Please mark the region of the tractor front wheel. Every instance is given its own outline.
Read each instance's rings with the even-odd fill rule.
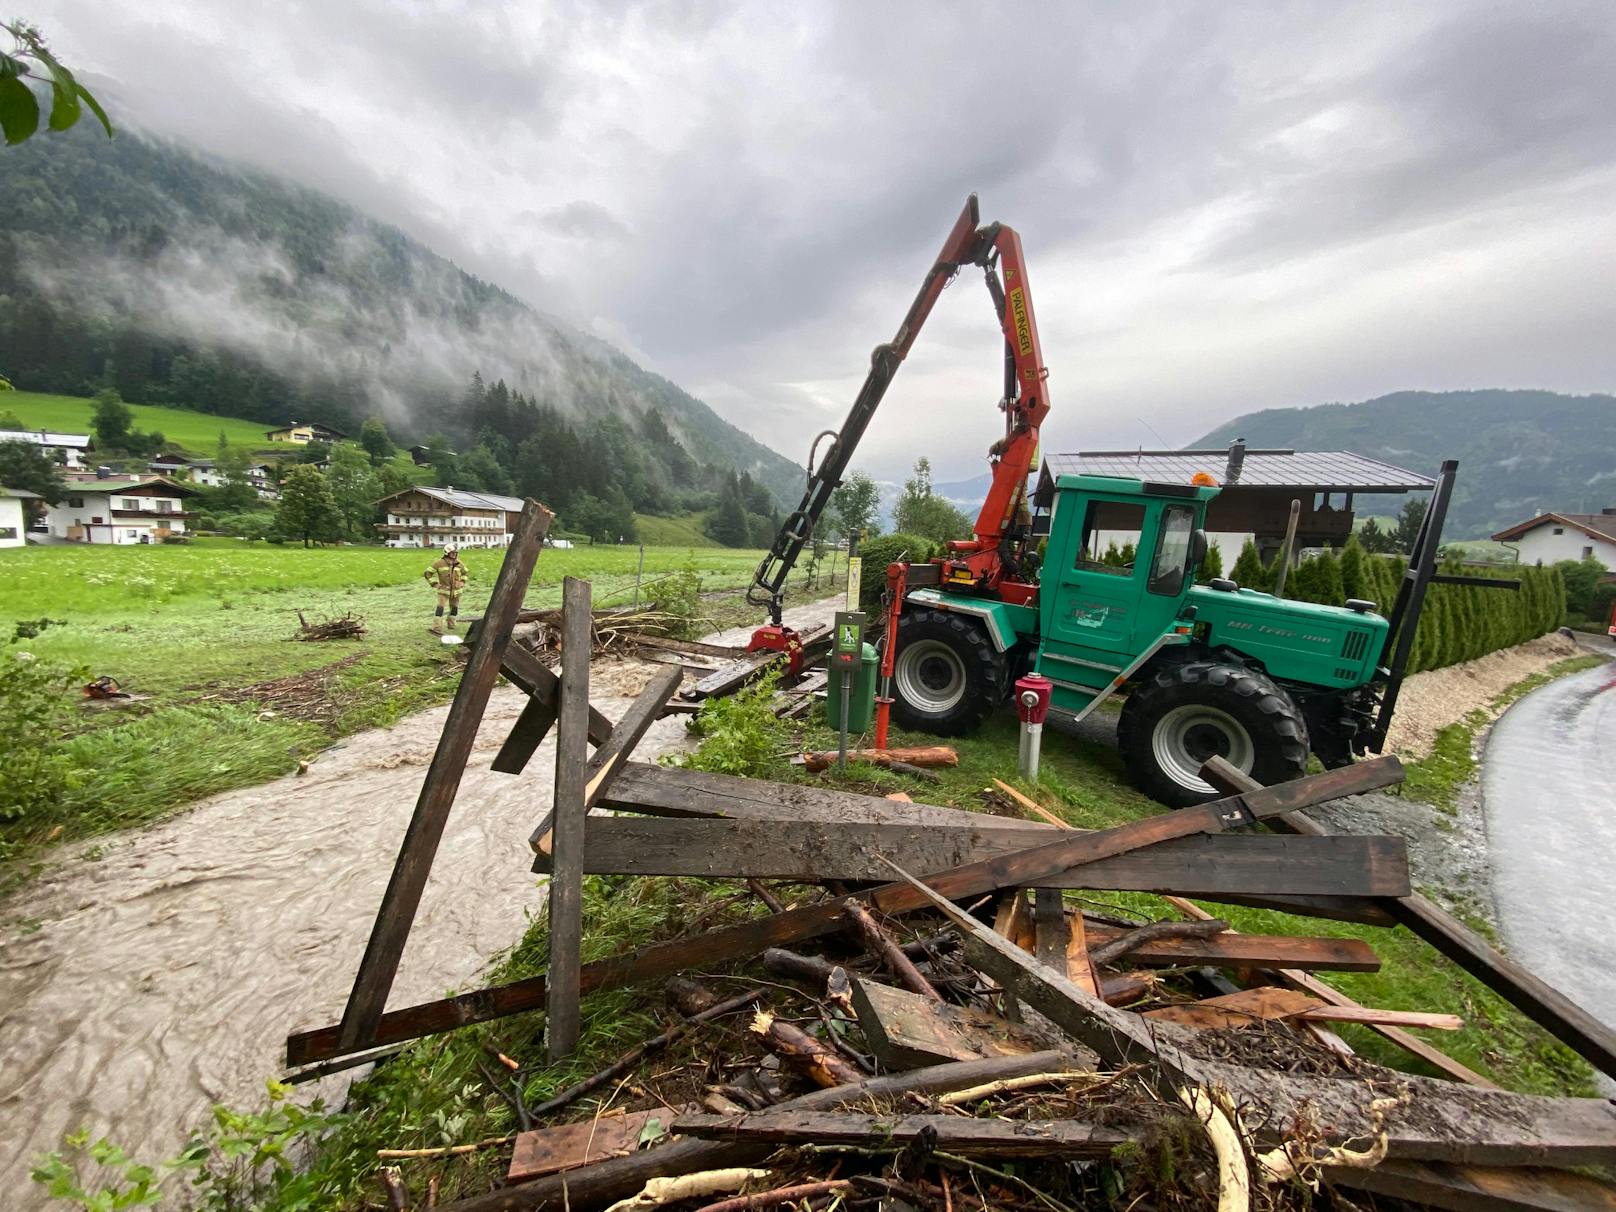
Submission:
[[[981,624],[968,616],[918,606],[900,615],[897,628],[897,645],[892,684],[894,720],[902,727],[942,736],[957,736],[971,731],[1006,698],[1008,683],[1008,663],[1004,654],[995,649]]]
[[[1202,763],[1217,755],[1265,785],[1301,777],[1306,771],[1308,739],[1304,716],[1290,696],[1263,674],[1236,664],[1194,662],[1161,668],[1130,694],[1119,719],[1118,745],[1134,784],[1157,801],[1172,807],[1185,807],[1217,798],[1218,794],[1198,773]]]

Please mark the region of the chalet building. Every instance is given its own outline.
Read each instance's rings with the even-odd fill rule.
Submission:
[[[48,533],[65,541],[121,545],[157,542],[172,535],[184,535],[187,522],[196,515],[185,508],[185,498],[195,495],[195,489],[164,477],[111,475],[103,469],[99,473],[68,475],[68,497],[47,509],[45,520]]]
[[[36,493],[22,489],[11,489],[0,485],[0,548],[21,547],[26,541],[28,501],[39,499]]]
[[[1430,492],[1434,479],[1344,450],[1312,452],[1284,449],[1248,449],[1239,441],[1226,450],[1134,451],[1101,451],[1048,455],[1040,472],[1036,497],[1040,501],[1052,500],[1055,477],[1072,474],[1108,476],[1166,484],[1192,484],[1198,474],[1210,476],[1222,489],[1207,507],[1207,540],[1220,551],[1227,568],[1248,539],[1253,540],[1264,560],[1269,562],[1283,545],[1292,500],[1301,502],[1295,548],[1341,547],[1353,532],[1355,495]],[[1109,541],[1121,547],[1136,538],[1139,527],[1126,515],[1139,506],[1118,504],[1098,516],[1098,539],[1101,551]]]
[[[189,482],[208,487],[218,487],[224,483],[224,476],[213,459],[193,459],[179,454],[167,454],[159,456],[147,463],[148,470],[154,474],[177,480]]]
[[[1548,565],[1564,560],[1596,559],[1609,573],[1616,573],[1616,508],[1605,508],[1598,514],[1546,513],[1491,535],[1494,541],[1507,544],[1517,549],[1519,563],[1526,565]]]
[[[387,546],[413,548],[453,546],[462,547],[507,547],[524,503],[518,498],[455,489],[418,486],[395,493],[376,502],[385,512],[386,521],[376,524]]]
[[[44,430],[0,430],[0,440],[28,442],[35,445],[45,454],[71,470],[83,470],[86,466],[86,454],[95,449],[90,435],[56,432]]]
[[[274,430],[266,431],[266,438],[273,443],[307,444],[314,441],[333,443],[347,440],[348,435],[320,423],[296,423]]]

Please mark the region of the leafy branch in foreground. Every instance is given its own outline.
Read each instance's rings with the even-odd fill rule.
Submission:
[[[47,127],[53,131],[66,131],[79,121],[84,107],[88,107],[111,137],[113,130],[108,116],[94,97],[49,50],[38,28],[20,20],[0,23],[0,29],[11,35],[13,43],[10,53],[0,52],[0,131],[9,145],[19,144],[37,132],[41,107],[30,82],[49,83],[52,98]]]

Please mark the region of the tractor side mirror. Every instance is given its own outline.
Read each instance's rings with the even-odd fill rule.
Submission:
[[[1192,568],[1199,568],[1205,559],[1208,549],[1208,541],[1205,529],[1197,528],[1192,532],[1190,548],[1190,563]]]

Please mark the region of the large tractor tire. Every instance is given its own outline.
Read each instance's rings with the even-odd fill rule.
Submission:
[[[1218,793],[1198,775],[1199,767],[1213,755],[1220,756],[1265,785],[1297,779],[1307,771],[1308,737],[1303,714],[1291,697],[1265,675],[1239,665],[1207,661],[1164,666],[1128,695],[1118,726],[1119,748],[1135,786],[1169,807],[1185,807],[1217,798]]]
[[[1005,698],[1008,692],[1008,660],[995,649],[983,626],[972,617],[919,606],[900,615],[897,630],[897,645],[892,685],[894,718],[901,727],[942,736],[959,736],[976,728]]]

